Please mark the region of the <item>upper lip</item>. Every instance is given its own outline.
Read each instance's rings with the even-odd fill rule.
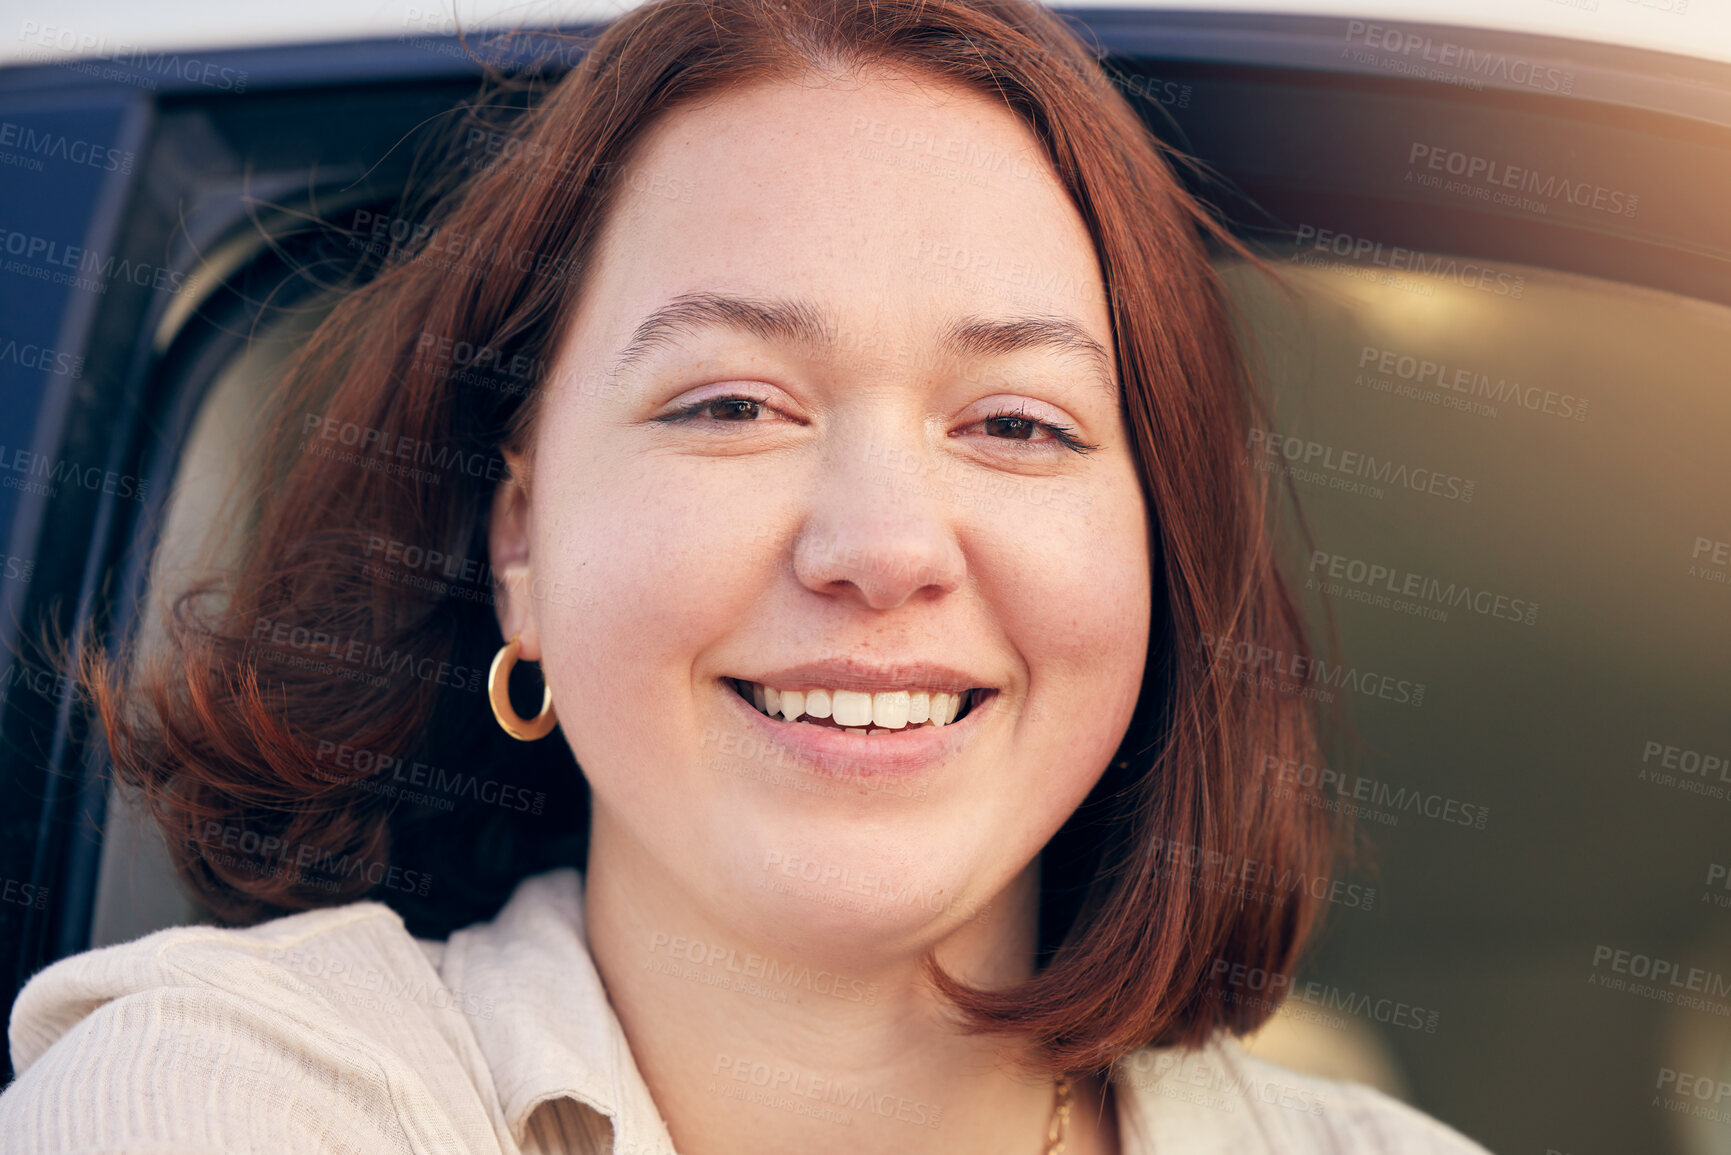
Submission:
[[[755,675],[734,675],[740,680],[782,689],[797,689],[808,686],[868,693],[914,690],[954,693],[975,689],[993,689],[985,679],[936,662],[914,661],[879,664],[852,658],[839,657],[787,667]]]

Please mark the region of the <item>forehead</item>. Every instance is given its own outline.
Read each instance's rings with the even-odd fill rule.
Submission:
[[[1092,239],[1031,132],[1009,111],[977,94],[946,83],[880,70],[845,79],[813,79],[756,84],[672,111],[650,130],[624,174],[578,313],[618,343],[627,325],[681,293],[712,292],[819,299],[840,324],[838,344],[916,345],[960,315],[1048,315],[1069,318],[1107,343],[1108,321]]]

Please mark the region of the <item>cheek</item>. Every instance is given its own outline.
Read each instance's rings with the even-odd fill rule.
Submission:
[[[1071,684],[1087,684],[1093,692],[1122,681],[1139,682],[1150,624],[1152,592],[1148,540],[1140,501],[1123,493],[1107,493],[1085,517],[1026,518],[1015,529],[1020,548],[1006,553],[1002,586],[1013,592],[1035,690],[1062,691]]]
[[[760,595],[768,537],[739,516],[741,498],[710,478],[699,481],[654,460],[639,467],[589,456],[581,468],[544,469],[531,548],[536,582],[570,588],[573,596],[537,599],[536,612],[550,679],[563,713],[586,719],[579,741],[590,747],[617,739],[640,749],[680,732],[678,709],[689,708],[692,657],[736,629]]]
[[[1023,547],[1005,555],[999,588],[1008,592],[1000,613],[1008,637],[1026,663],[1029,695],[1020,739],[1031,747],[1030,765],[1061,768],[1075,778],[1059,788],[1080,798],[1117,748],[1133,714],[1145,669],[1154,595],[1141,502],[1123,499],[1111,506],[1096,505],[1093,518],[1045,522],[1043,535],[1023,538]]]

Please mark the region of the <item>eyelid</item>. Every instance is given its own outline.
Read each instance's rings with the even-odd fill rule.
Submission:
[[[1025,395],[1003,393],[989,395],[977,400],[972,407],[987,411],[985,415],[1000,415],[1006,410],[1026,410],[1025,415],[1032,419],[1064,424],[1075,424],[1076,419],[1055,405]]]
[[[778,402],[778,396],[786,396],[781,391],[760,381],[736,381],[711,382],[678,396],[668,411],[653,420],[671,420],[713,402],[737,398],[751,400],[788,420],[804,424],[803,420],[788,412],[788,407]]]
[[[993,438],[988,440],[1005,443],[1017,453],[1038,453],[1058,449],[1085,455],[1102,447],[1098,444],[1090,444],[1081,438],[1073,421],[1050,416],[1042,417],[1037,409],[1030,411],[1030,405],[1043,405],[1027,397],[1005,396],[999,400],[985,399],[979,404],[989,410],[951,433],[952,437],[994,420],[1018,419],[1045,430],[1049,436],[1041,439]],[[655,423],[679,424],[698,422],[707,406],[723,401],[747,401],[798,425],[808,424],[805,420],[788,413],[776,405],[773,399],[759,394],[781,392],[760,382],[748,385],[722,382],[711,382],[674,404],[672,410],[649,419]],[[763,424],[759,421],[743,422],[718,422],[714,424]],[[1064,419],[1070,416],[1058,410]]]
[[[1084,455],[1101,448],[1100,444],[1086,442],[1078,433],[1079,422],[1055,406],[1022,396],[995,395],[981,400],[981,406],[989,410],[962,427],[962,430],[970,430],[994,419],[1019,418],[1044,429],[1048,436],[1040,440],[1009,438],[993,438],[989,440],[1025,447],[1014,452],[1038,452],[1042,449],[1058,448]],[[1055,411],[1056,415],[1042,415],[1042,409]]]

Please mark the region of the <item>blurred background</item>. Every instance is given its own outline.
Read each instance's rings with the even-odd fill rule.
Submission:
[[[1356,816],[1366,849],[1288,1004],[1252,1045],[1290,1066],[1379,1084],[1501,1153],[1731,1153],[1731,7],[1699,0],[1527,0],[1521,3],[1250,3],[1065,8],[1156,134],[1200,161],[1188,179],[1266,258],[1266,269],[1222,261],[1272,415],[1243,446],[1246,461],[1295,495],[1282,536],[1289,568],[1318,624],[1331,611],[1341,646],[1331,662],[1298,673],[1261,663],[1351,714],[1359,744],[1272,775],[1321,782],[1330,801]],[[381,222],[412,219],[400,200],[418,164],[484,165],[487,146],[450,129],[484,68],[569,67],[572,50],[524,28],[581,27],[614,14],[606,5],[462,10],[433,5],[179,6],[175,13],[88,2],[15,12],[0,43],[0,627],[0,994],[64,955],[204,917],[172,881],[159,838],[109,779],[73,689],[32,645],[35,622],[111,640],[138,626],[140,597],[181,587],[212,539],[216,511],[252,462],[244,431],[282,359],[322,314],[320,290],[363,268]]]

